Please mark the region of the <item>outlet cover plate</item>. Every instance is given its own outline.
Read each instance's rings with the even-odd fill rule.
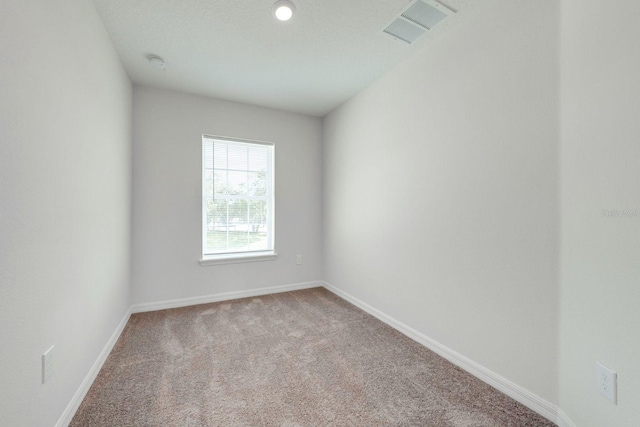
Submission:
[[[597,362],[597,385],[598,391],[608,399],[615,404],[617,400],[617,373],[608,368],[601,363]]]

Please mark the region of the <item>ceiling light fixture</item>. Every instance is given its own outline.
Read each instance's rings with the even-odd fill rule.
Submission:
[[[281,21],[288,21],[293,15],[296,10],[295,5],[291,1],[287,0],[279,0],[274,3],[272,9],[272,13],[275,18]]]
[[[161,70],[161,71],[166,69],[166,65],[164,60],[160,57],[156,55],[148,55],[147,58],[148,60],[151,64],[154,69]]]

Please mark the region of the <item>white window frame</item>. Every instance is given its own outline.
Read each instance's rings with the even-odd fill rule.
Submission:
[[[275,143],[269,142],[203,134],[202,141],[201,194],[201,205],[202,221],[201,228],[202,248],[201,252],[202,256],[199,262],[203,266],[273,260],[277,259],[277,253],[275,247]],[[250,251],[219,253],[207,253],[207,213],[205,189],[205,140],[219,140],[219,141],[271,146],[267,175],[270,180],[270,185],[267,185],[267,194],[270,199],[270,208],[267,215],[268,238],[270,249],[257,251]]]

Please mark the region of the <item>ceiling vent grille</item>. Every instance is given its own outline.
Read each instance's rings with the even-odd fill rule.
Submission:
[[[412,2],[385,27],[382,31],[398,39],[410,44],[414,42],[454,12],[440,3],[434,0],[416,0]]]
[[[412,43],[416,40],[426,32],[426,30],[410,23],[403,19],[397,17],[388,27],[384,29],[384,32],[396,38],[408,43]]]

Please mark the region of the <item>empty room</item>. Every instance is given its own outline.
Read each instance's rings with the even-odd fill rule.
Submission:
[[[632,427],[640,422],[640,2],[625,0],[605,3],[592,0],[245,0],[0,0],[0,427],[139,426],[379,426],[487,427],[499,426]]]

